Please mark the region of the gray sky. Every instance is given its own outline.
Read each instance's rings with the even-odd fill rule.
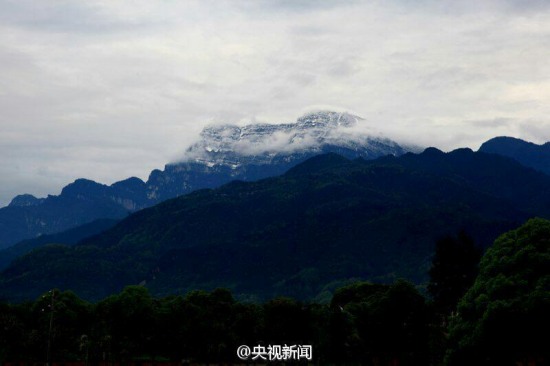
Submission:
[[[349,1],[265,0],[105,1],[0,0],[0,206],[6,205],[15,194],[28,192],[37,195],[58,194],[62,186],[81,176],[107,184],[133,175],[146,179],[149,172],[176,158],[197,136],[204,124],[219,122],[290,122],[311,109],[325,108],[348,111],[365,118],[365,126],[395,140],[448,149],[465,146],[477,149],[480,143],[498,134],[518,137],[540,143],[550,139],[550,6],[548,1],[411,1]]]

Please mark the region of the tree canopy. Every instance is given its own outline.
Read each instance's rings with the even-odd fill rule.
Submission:
[[[538,218],[530,220],[521,227],[500,236],[482,258],[478,277],[473,285],[461,300],[458,306],[458,315],[451,321],[450,332],[450,346],[447,356],[447,365],[491,365],[542,364],[549,361],[550,327],[550,221]]]

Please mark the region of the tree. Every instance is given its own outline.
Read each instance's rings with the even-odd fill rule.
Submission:
[[[334,333],[332,349],[341,351],[346,358],[345,362],[355,362],[360,361],[369,364],[389,365],[397,363],[401,365],[422,365],[428,363],[428,310],[423,297],[418,292],[411,284],[400,280],[390,286],[365,283],[358,283],[342,288],[335,293],[331,306],[333,312],[331,322],[330,331]]]
[[[0,303],[0,360],[12,359],[17,359],[19,354],[23,354],[28,346],[27,341],[27,337],[25,333],[25,325],[23,321],[24,316],[20,313],[24,313],[28,312],[28,304],[20,305],[17,306]]]
[[[95,314],[97,318],[98,327],[101,334],[109,336],[109,342],[101,342],[104,346],[108,346],[113,353],[122,359],[128,355],[149,356],[153,353],[152,346],[152,335],[151,330],[154,324],[155,306],[154,300],[145,287],[139,286],[127,286],[120,294],[112,295],[98,303],[95,307]]]
[[[481,249],[476,246],[472,238],[466,232],[461,231],[456,238],[447,236],[437,241],[431,269],[429,270],[430,280],[428,290],[432,296],[436,310],[445,317],[449,315],[456,307],[459,300],[473,283],[477,274],[479,261],[481,257]]]
[[[451,321],[450,327],[449,346],[445,363],[450,366],[459,365],[542,365],[549,361],[550,298],[550,221],[539,219],[531,219],[524,225],[499,237],[481,260],[479,273],[473,285],[459,302],[458,313]]]

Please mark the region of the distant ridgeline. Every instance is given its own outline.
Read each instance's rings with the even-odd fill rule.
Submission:
[[[550,142],[540,145],[510,137],[496,137],[486,142],[480,147],[479,151],[497,154],[510,157],[525,165],[550,175]]]
[[[463,149],[445,153],[431,147],[420,154],[407,153],[398,157],[388,156],[369,161],[361,159],[350,160],[335,154],[324,154],[309,159],[280,176],[252,182],[234,181],[216,189],[200,190],[134,213],[103,233],[70,246],[47,246],[17,259],[0,276],[0,298],[17,301],[35,298],[51,288],[71,289],[84,299],[95,300],[120,291],[125,285],[144,284],[155,295],[182,293],[195,289],[229,288],[240,299],[266,299],[280,294],[302,299],[326,298],[332,289],[355,278],[388,283],[402,277],[418,283],[425,283],[436,239],[465,229],[481,246],[488,247],[499,234],[518,226],[533,216],[550,218],[550,177],[506,157]]]
[[[166,165],[164,170],[153,170],[146,182],[133,177],[108,186],[84,179],[79,179],[64,188],[59,196],[50,196],[39,199],[27,194],[15,197],[9,206],[0,209],[0,250],[23,240],[36,237],[40,235],[58,232],[102,218],[120,219],[138,210],[198,189],[216,187],[233,180],[250,181],[281,174],[302,161],[321,153],[334,152],[349,158],[371,159],[387,155],[400,155],[415,148],[402,146],[390,140],[359,132],[357,128],[361,118],[346,113],[318,112],[299,118],[296,123],[274,125],[264,124],[253,124],[242,127],[231,125],[208,127],[202,131],[200,141],[188,148],[181,162]]]

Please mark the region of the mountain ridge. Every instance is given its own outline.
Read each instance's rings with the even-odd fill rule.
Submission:
[[[482,144],[479,150],[483,152],[497,154],[517,160],[524,165],[543,172],[546,174],[550,175],[550,141],[543,144],[537,144],[513,137],[504,136],[500,136],[491,139]]]
[[[550,177],[503,157],[462,149],[447,153],[428,148],[423,154],[406,154],[399,157],[384,157],[374,160],[349,160],[328,154],[312,158],[283,175],[254,182],[235,181],[215,189],[205,189],[172,199],[133,214],[102,234],[68,247],[45,248],[18,259],[0,277],[0,296],[18,299],[31,298],[51,287],[70,289],[87,299],[101,298],[129,284],[145,284],[155,294],[183,293],[192,289],[209,289],[221,286],[231,288],[238,296],[264,298],[280,295],[312,298],[320,294],[331,283],[357,277],[387,283],[401,276],[422,284],[425,278],[436,238],[467,229],[478,243],[487,246],[501,233],[520,224],[532,216],[550,217]]]
[[[349,114],[325,111],[305,115],[295,122],[278,125],[254,124],[240,127],[228,124],[221,127],[205,127],[199,141],[188,148],[185,159],[179,162],[167,164],[163,170],[154,169],[146,182],[134,177],[108,185],[81,178],[64,187],[58,196],[49,195],[45,198],[37,198],[29,194],[16,196],[7,207],[0,208],[0,250],[22,240],[62,231],[100,218],[119,219],[131,213],[197,189],[218,187],[234,179],[250,181],[278,175],[314,155],[329,152],[336,152],[349,158],[362,157],[370,159],[389,154],[399,155],[409,151],[393,141],[364,134],[358,134],[356,128],[363,119]],[[262,146],[271,146],[270,150],[260,151]]]

